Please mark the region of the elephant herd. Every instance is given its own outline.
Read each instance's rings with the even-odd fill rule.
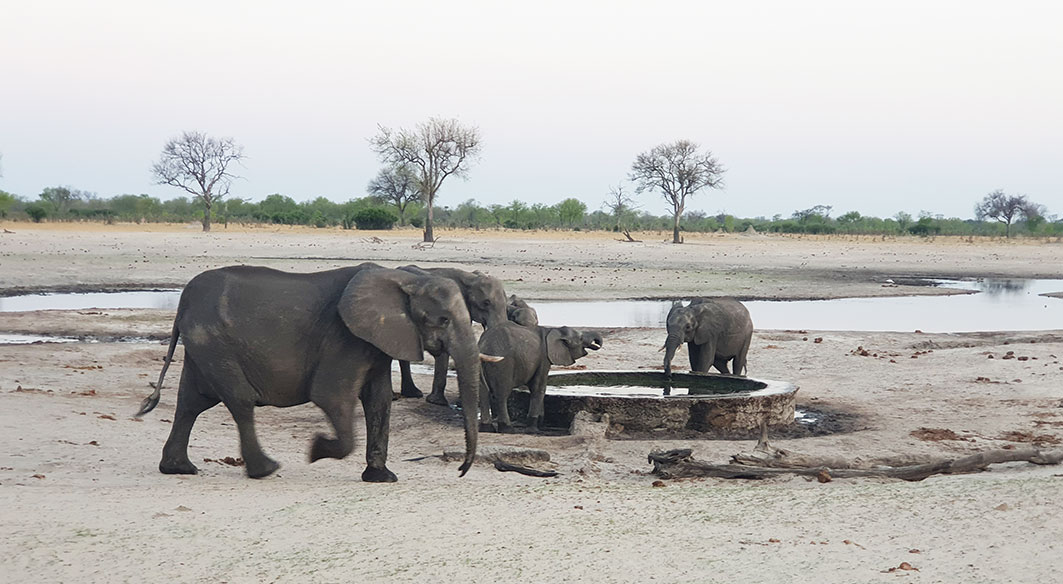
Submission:
[[[448,405],[444,392],[450,359],[454,361],[465,434],[465,456],[459,470],[463,476],[473,464],[479,431],[513,431],[507,404],[512,389],[526,386],[531,394],[527,425],[533,431],[540,428],[548,372],[552,365],[566,366],[604,345],[600,333],[564,327],[540,327],[535,309],[516,296],[507,297],[499,278],[454,268],[384,267],[368,262],[355,266],[314,273],[290,273],[262,267],[234,266],[205,271],[191,279],[181,294],[164,364],[152,394],[144,400],[137,417],[150,412],[159,402],[164,378],[180,338],[186,348],[172,426],[158,468],[165,474],[196,474],[187,452],[191,429],[199,414],[222,402],[236,423],[247,476],[265,478],[280,466],[261,449],[255,430],[254,407],[265,405],[284,407],[312,402],[323,410],[333,427],[335,438],[316,434],[309,452],[310,460],[347,457],[354,449],[353,425],[356,402],[361,402],[366,424],[366,466],[361,479],[370,482],[394,482],[397,476],[386,467],[392,394],[391,360],[400,361],[401,397],[423,397],[431,404]],[[676,303],[668,315],[664,367],[668,373],[678,344],[687,342],[693,371],[707,371],[711,365],[727,375],[730,360],[737,375],[744,371],[753,328],[747,310],[737,301],[702,299],[685,306]],[[426,397],[411,378],[410,361],[421,361],[426,350],[436,358],[431,390]],[[477,341],[471,322],[481,323],[484,330]]]

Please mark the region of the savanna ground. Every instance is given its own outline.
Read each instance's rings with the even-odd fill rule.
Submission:
[[[399,483],[361,483],[362,455],[307,464],[306,452],[313,433],[330,429],[315,406],[258,409],[259,438],[282,467],[276,475],[256,482],[222,460],[238,456],[237,431],[224,407],[202,414],[193,431],[190,453],[202,472],[194,477],[165,476],[155,469],[172,419],[180,361],[174,364],[160,406],[142,420],[131,418],[161,368],[166,346],[153,343],[81,342],[67,344],[0,345],[0,556],[5,558],[0,580],[11,582],[433,582],[437,581],[740,582],[1047,582],[1059,579],[1063,534],[1062,467],[1008,464],[974,475],[937,476],[915,483],[880,479],[846,479],[823,483],[790,477],[761,481],[709,479],[656,482],[645,456],[652,450],[689,447],[700,461],[720,462],[753,446],[749,441],[697,439],[634,440],[586,437],[481,434],[481,444],[546,449],[560,474],[551,480],[500,472],[483,462],[459,479],[457,465],[434,456],[463,441],[456,413],[412,398],[393,402],[389,464]],[[902,276],[1062,278],[1063,248],[1059,242],[861,237],[818,238],[752,235],[688,236],[685,245],[666,244],[669,233],[636,233],[637,244],[603,233],[441,231],[435,246],[419,245],[420,233],[235,227],[204,234],[195,226],[6,225],[0,236],[0,292],[178,287],[201,270],[240,262],[308,272],[370,260],[386,265],[457,265],[502,277],[509,292],[532,299],[648,298],[707,295],[791,299],[942,293],[932,288],[882,284]],[[955,334],[756,330],[749,361],[750,375],[798,384],[798,407],[844,414],[848,431],[773,442],[798,452],[855,458],[953,456],[1029,442],[1055,448],[1063,437],[1063,323],[1046,323],[1047,331]],[[82,310],[0,314],[0,332],[164,339],[173,321],[165,310]],[[604,348],[578,362],[590,369],[659,367],[662,328],[603,328]]]

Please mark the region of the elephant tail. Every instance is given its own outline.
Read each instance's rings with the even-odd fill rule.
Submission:
[[[176,317],[172,330],[169,347],[157,383],[149,383],[154,390],[153,393],[144,399],[139,410],[134,416],[138,418],[151,411],[156,407],[160,399],[161,391],[164,377],[172,360],[178,342],[179,334],[179,330]]]

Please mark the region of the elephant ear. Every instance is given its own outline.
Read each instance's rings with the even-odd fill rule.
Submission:
[[[343,321],[354,335],[368,342],[395,359],[406,361],[423,361],[423,349],[420,334],[409,313],[408,293],[417,277],[407,272],[385,268],[361,271],[351,279],[340,297],[337,308]]]
[[[568,346],[565,342],[565,334],[563,329],[550,329],[546,336],[547,353],[549,360],[552,365],[565,366],[571,365],[575,362]]]
[[[707,344],[715,332],[716,327],[713,321],[714,317],[711,311],[700,309],[693,311],[693,315],[694,331],[693,342],[699,345]]]

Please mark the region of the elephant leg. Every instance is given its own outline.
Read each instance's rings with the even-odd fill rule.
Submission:
[[[691,366],[691,371],[698,372],[704,372],[708,370],[708,365],[704,361],[704,351],[707,346],[705,345],[699,345],[693,342],[688,342],[687,344],[689,361]]]
[[[701,367],[698,371],[705,372],[709,372],[711,367],[716,366],[719,370],[719,365],[717,355],[717,344],[713,341],[700,345],[699,356],[699,362]]]
[[[354,393],[347,388],[354,387],[353,383],[344,383],[331,387],[312,390],[311,400],[322,409],[330,421],[337,437],[333,440],[322,434],[316,434],[309,455],[310,462],[325,458],[343,459],[353,451],[354,445],[353,415],[355,400]]]
[[[360,394],[366,421],[366,455],[367,467],[362,475],[362,480],[368,482],[395,482],[398,477],[386,467],[389,432],[390,412],[392,398],[390,360],[385,358],[386,365],[375,367],[370,371],[367,380],[363,385]]]
[[[198,381],[200,375],[191,359],[186,356],[181,375],[174,418],[169,436],[164,446],[162,458],[159,465],[160,472],[167,474],[196,474],[199,470],[189,459],[187,451],[191,429],[198,415],[220,402],[216,396],[201,394]]]
[[[513,381],[513,364],[506,359],[498,363],[486,364],[482,369],[481,393],[486,385],[489,396],[491,415],[491,421],[495,426],[498,432],[512,432],[512,423],[508,410],[508,401]]]
[[[748,339],[740,349],[733,362],[734,374],[744,376],[747,372],[747,361],[748,351],[751,343],[751,339]]]
[[[728,362],[732,358],[720,357],[716,357],[714,361],[714,367],[722,374],[726,375],[730,375],[731,373],[728,367]],[[738,369],[736,364],[736,366],[736,372]]]
[[[495,429],[492,423],[491,404],[491,392],[483,373],[481,372],[479,394],[479,413],[480,417],[479,424],[479,432],[493,432]]]
[[[251,478],[263,478],[268,476],[279,468],[279,464],[264,453],[258,440],[255,429],[254,412],[254,403],[246,400],[238,400],[226,404],[236,423],[239,435],[241,454],[244,460],[246,473]]]
[[[540,371],[528,382],[528,388],[530,391],[530,395],[527,424],[529,430],[533,432],[540,432],[544,413],[544,402],[546,387],[546,380],[548,371]]]
[[[449,363],[449,354],[444,352],[439,355],[435,356],[435,368],[432,389],[429,395],[425,398],[427,402],[437,405],[445,406],[449,405],[444,393],[446,382]]]
[[[424,396],[423,392],[414,384],[410,367],[410,361],[399,361],[401,377],[401,384],[400,395],[404,397],[419,398]]]

